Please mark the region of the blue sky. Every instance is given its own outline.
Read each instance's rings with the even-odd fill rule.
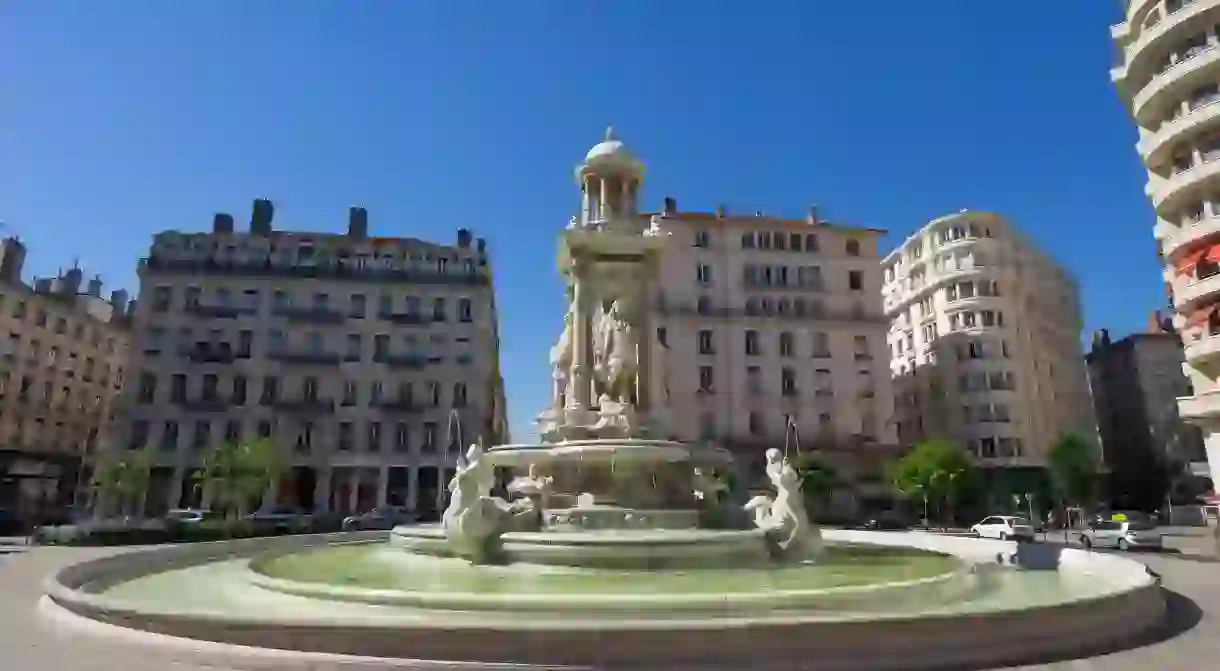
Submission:
[[[29,273],[46,274],[78,257],[112,284],[135,286],[134,266],[154,232],[168,228],[205,229],[216,211],[231,211],[244,223],[253,197],[273,198],[280,227],[341,231],[349,204],[365,204],[376,233],[450,240],[461,225],[487,237],[494,256],[510,414],[518,438],[529,431],[548,394],[547,350],[560,329],[561,289],[553,264],[556,235],[578,204],[571,168],[610,124],[648,164],[647,205],[673,195],[682,209],[712,210],[716,205],[801,216],[811,202],[833,219],[890,229],[890,246],[931,217],[969,207],[1003,212],[1080,276],[1088,328],[1137,329],[1164,301],[1133,128],[1109,82],[1109,24],[1119,17],[1115,2],[1073,0],[1037,16],[1028,4],[948,0],[701,2],[527,0],[181,1],[56,2],[19,0],[0,4],[0,219],[30,245]]]

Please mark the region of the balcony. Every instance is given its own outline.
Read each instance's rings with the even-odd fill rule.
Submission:
[[[288,364],[302,365],[337,366],[343,359],[342,355],[337,352],[304,350],[278,350],[269,353],[269,358]]]
[[[1179,61],[1164,71],[1152,77],[1149,83],[1133,96],[1131,106],[1135,119],[1139,125],[1146,127],[1156,121],[1158,113],[1174,100],[1179,100],[1195,89],[1211,82],[1214,72],[1211,66],[1220,61],[1220,49],[1211,47],[1196,52],[1189,57]]]
[[[228,342],[199,342],[183,348],[179,352],[180,356],[188,358],[192,363],[219,363],[223,364],[232,363],[239,357],[239,353],[235,351]]]
[[[345,314],[340,311],[322,307],[303,307],[299,308],[289,307],[276,307],[272,312],[273,316],[284,318],[293,322],[321,324],[336,324],[344,322],[346,318]]]
[[[1196,338],[1187,341],[1184,346],[1184,359],[1193,365],[1197,365],[1216,361],[1217,356],[1220,352],[1220,333],[1208,334],[1206,330],[1208,326],[1204,326],[1205,331]]]
[[[278,411],[287,413],[312,415],[317,414],[333,414],[335,407],[334,399],[306,398],[299,398],[295,399],[277,399],[270,404]]]
[[[387,413],[393,414],[408,415],[420,414],[425,411],[425,407],[414,402],[413,399],[399,399],[395,400],[384,400],[370,404],[375,409]]]
[[[154,254],[139,261],[138,272],[142,275],[163,275],[226,276],[260,278],[282,277],[291,279],[312,278],[335,280],[394,282],[406,284],[420,284],[486,287],[490,285],[490,272],[484,269],[473,273],[440,273],[372,265],[359,266],[339,259],[322,260],[306,265],[274,262],[269,258],[256,261],[219,260],[210,258],[188,259],[171,259]],[[486,268],[486,262],[480,259],[479,268]]]
[[[416,370],[423,370],[430,360],[426,357],[414,354],[400,355],[384,353],[374,353],[373,360],[376,363],[380,363],[392,368],[400,368]]]
[[[1220,237],[1220,217],[1214,216],[1207,216],[1201,218],[1197,221],[1184,225],[1163,241],[1162,250],[1165,257],[1172,259],[1189,244],[1207,241]]]
[[[196,398],[181,398],[175,401],[179,405],[185,410],[189,412],[202,413],[215,413],[227,411],[231,404],[229,401],[218,396],[204,396]]]
[[[1208,17],[1203,15],[1214,7],[1206,3],[1193,2],[1183,6],[1168,16],[1142,25],[1141,31],[1133,42],[1124,50],[1127,55],[1127,65],[1122,68],[1114,68],[1112,79],[1121,86],[1124,81],[1149,72],[1153,65],[1151,58],[1155,55],[1165,53],[1160,49],[1147,49],[1151,45],[1158,42],[1162,45],[1177,43],[1194,32],[1206,29]]]
[[[382,320],[390,322],[399,325],[428,325],[433,321],[429,315],[416,312],[399,313],[387,312],[378,312],[377,317]]]
[[[257,309],[240,307],[229,305],[194,303],[186,306],[186,311],[196,317],[206,319],[233,319],[245,315],[253,315],[257,314]]]

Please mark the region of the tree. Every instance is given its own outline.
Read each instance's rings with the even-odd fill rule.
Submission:
[[[1074,432],[1065,432],[1054,442],[1048,454],[1048,466],[1054,486],[1061,499],[1072,505],[1085,506],[1092,504],[1096,499],[1099,480],[1096,448],[1081,434]]]
[[[95,509],[102,515],[116,509],[120,514],[130,515],[144,497],[148,488],[152,458],[151,448],[137,451],[108,451],[107,457],[97,464],[91,484],[94,493]]]
[[[889,467],[890,480],[894,488],[908,496],[923,500],[925,519],[929,504],[948,503],[950,508],[976,475],[974,467],[968,455],[954,444],[943,440],[928,440],[917,443],[902,457]]]
[[[285,469],[285,464],[273,442],[267,438],[249,442],[226,442],[218,444],[206,453],[198,476],[202,486],[212,494],[212,505],[227,512],[232,517],[239,518],[243,516],[253,501],[260,500],[268,488],[277,482]]]
[[[829,504],[835,491],[846,485],[835,468],[814,453],[803,453],[797,457],[795,466],[802,483],[801,489],[807,499],[825,506]]]

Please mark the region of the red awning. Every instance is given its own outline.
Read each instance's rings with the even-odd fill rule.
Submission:
[[[1199,261],[1209,254],[1213,248],[1212,246],[1206,246],[1189,251],[1180,258],[1175,265],[1176,271],[1180,274],[1188,274],[1192,272]]]

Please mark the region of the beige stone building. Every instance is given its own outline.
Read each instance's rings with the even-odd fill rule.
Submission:
[[[1097,436],[1079,337],[1083,326],[1078,286],[1069,273],[1036,247],[1001,216],[986,212],[964,211],[931,221],[882,260],[884,310],[890,321],[888,340],[890,365],[895,381],[895,402],[899,439],[906,443],[929,437],[948,438],[973,453],[983,467],[1043,467],[1050,444],[1066,430]]]
[[[70,505],[89,479],[88,460],[106,438],[114,420],[115,403],[123,384],[130,339],[130,306],[126,291],[114,291],[108,300],[102,297],[102,280],[95,278],[83,284],[83,271],[75,267],[52,278],[36,279],[31,287],[20,279],[26,251],[17,239],[9,238],[0,243],[0,326],[3,330],[3,358],[0,362],[0,507],[26,514]]]
[[[881,465],[896,445],[885,337],[886,323],[881,310],[878,243],[882,230],[831,223],[812,210],[807,218],[796,220],[762,213],[733,214],[720,207],[714,212],[681,211],[670,197],[658,213],[637,210],[644,167],[620,142],[611,137],[591,150],[577,171],[585,195],[580,220],[596,217],[602,202],[634,212],[640,229],[664,239],[652,319],[657,343],[651,350],[652,403],[664,409],[675,438],[686,441],[704,441],[729,449],[744,470],[761,471],[764,450],[771,447],[783,448],[789,419],[804,450],[819,450],[848,477],[879,482]]]
[[[1184,369],[1193,393],[1178,400],[1180,417],[1201,427],[1214,482],[1220,481],[1220,208],[1220,84],[1220,0],[1127,0],[1121,21],[1110,28],[1121,59],[1110,73],[1140,133],[1136,148],[1146,168],[1148,180],[1145,188],[1157,215],[1152,229],[1165,264],[1163,278],[1175,312],[1174,323],[1184,342]]]
[[[389,503],[433,513],[439,488],[463,444],[480,439],[491,445],[507,438],[490,259],[483,240],[459,229],[455,245],[442,245],[409,238],[369,236],[367,211],[352,207],[346,235],[273,230],[271,201],[256,200],[248,232],[235,230],[231,215],[216,215],[211,233],[167,231],[156,235],[147,258],[140,263],[140,297],[134,320],[136,343],[124,396],[128,404],[123,448],[153,447],[157,455],[145,511],[152,514],[169,507],[208,504],[193,475],[207,449],[220,441],[269,437],[292,465],[276,492],[263,499],[319,511],[351,512]]]

